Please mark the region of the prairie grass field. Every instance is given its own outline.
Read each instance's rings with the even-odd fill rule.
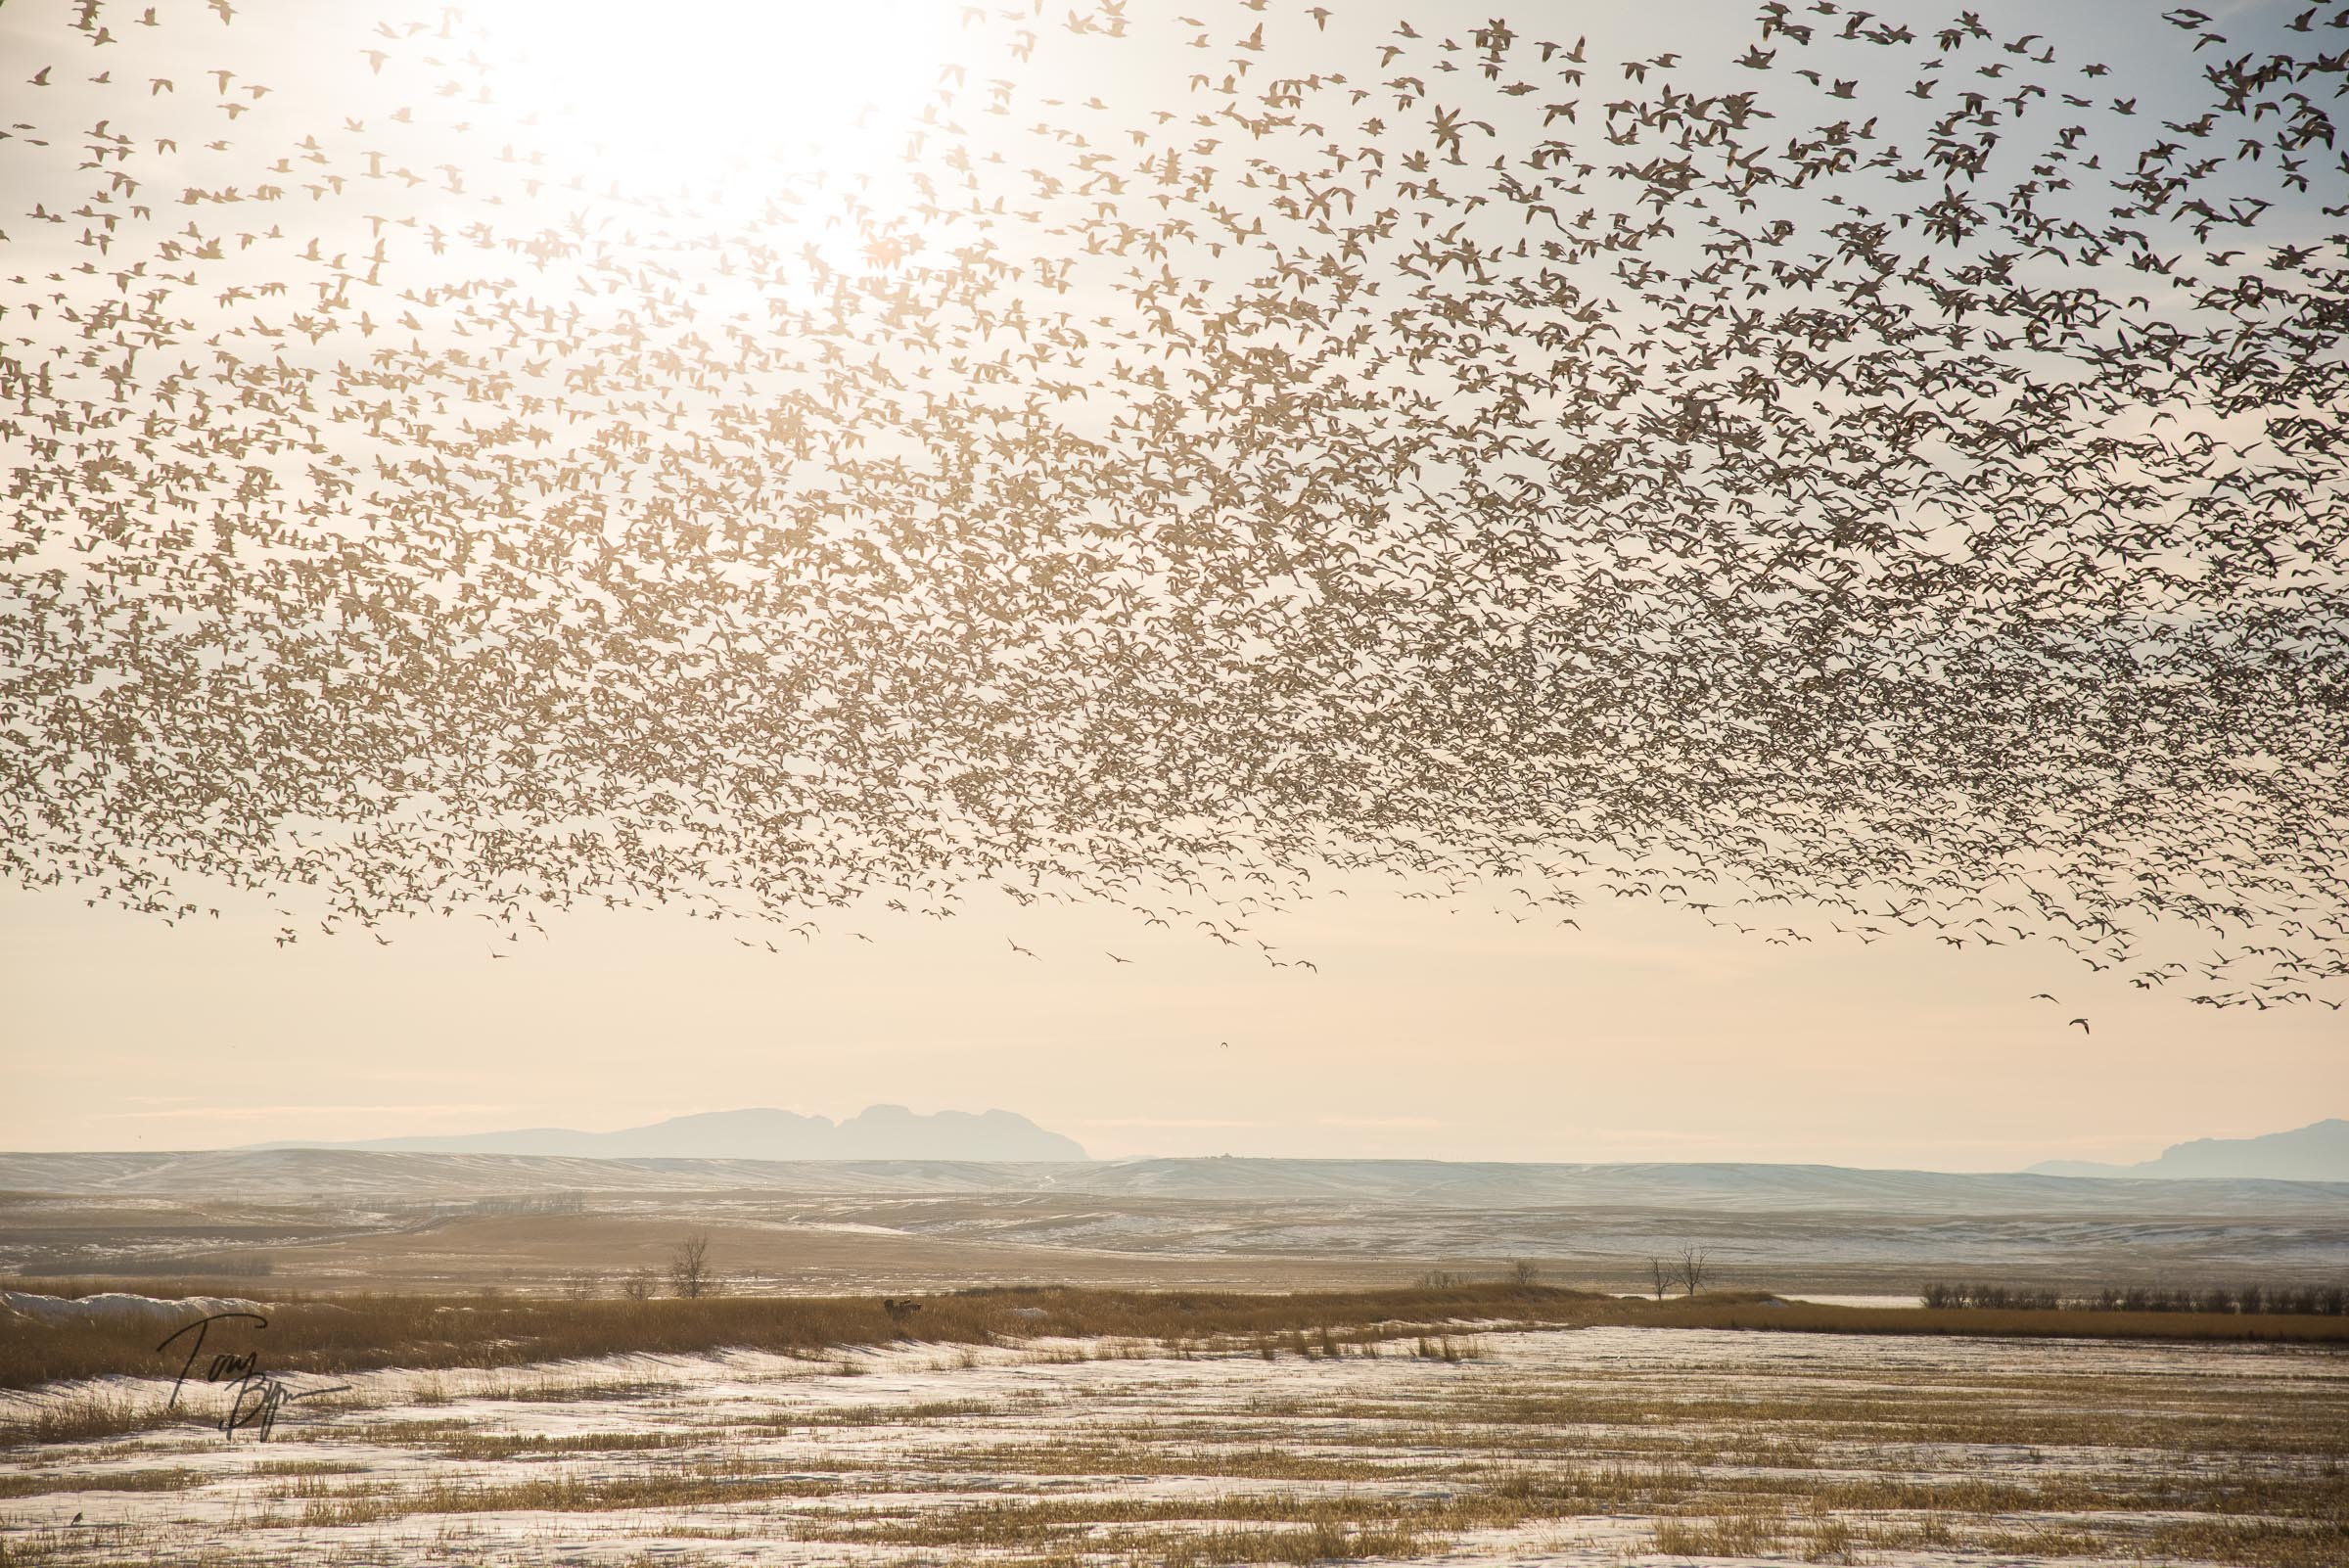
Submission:
[[[26,1376],[24,1335],[12,1332],[0,1425],[0,1564],[818,1564],[1177,1565],[1439,1560],[1458,1564],[1891,1563],[1896,1564],[2203,1563],[2326,1568],[2349,1560],[2349,1362],[2338,1319],[2181,1314],[1888,1310],[1785,1304],[1750,1294],[1645,1303],[1560,1289],[1484,1284],[1284,1295],[1007,1290],[936,1297],[893,1315],[878,1299],[740,1298],[634,1303],[349,1298],[274,1304],[269,1326],[234,1343],[293,1388],[348,1386],[285,1405],[267,1441],[218,1428],[234,1388],[197,1378],[169,1405],[176,1362],[142,1344],[133,1365],[102,1367],[104,1330],[67,1330],[82,1360],[69,1380]]]
[[[1303,1334],[1358,1345],[1415,1334],[1424,1325],[1475,1321],[1541,1327],[1640,1326],[1795,1332],[2349,1343],[2349,1317],[2282,1314],[1856,1307],[1784,1300],[1759,1292],[1718,1292],[1654,1300],[1533,1284],[1470,1281],[1374,1290],[1303,1292],[1130,1291],[1055,1287],[979,1288],[923,1298],[900,1319],[882,1297],[709,1296],[579,1301],[511,1296],[439,1297],[392,1294],[277,1298],[267,1304],[267,1328],[223,1327],[222,1340],[262,1351],[274,1370],[324,1375],[400,1366],[496,1368],[613,1355],[686,1355],[737,1349],[806,1355],[907,1339],[944,1346],[985,1345],[1044,1334],[1125,1342],[1287,1344]],[[152,1373],[177,1365],[187,1347],[161,1353],[148,1328],[106,1322],[57,1323],[0,1339],[0,1388]],[[175,1298],[188,1282],[133,1281],[135,1293]],[[74,1296],[101,1287],[47,1280],[10,1282]]]
[[[2349,1278],[2349,1183],[2141,1181],[1741,1167],[1560,1167],[1363,1161],[1177,1160],[1077,1165],[608,1160],[324,1151],[201,1151],[171,1155],[0,1154],[0,1268],[51,1293],[73,1281],[129,1292],[156,1278],[192,1279],[213,1294],[564,1295],[576,1283],[609,1298],[631,1270],[663,1270],[682,1232],[706,1232],[730,1285],[750,1295],[935,1295],[970,1286],[1055,1283],[1115,1290],[1279,1292],[1389,1288],[1431,1271],[1489,1277],[1506,1259],[1533,1259],[1546,1282],[1614,1293],[1646,1289],[1654,1261],[1693,1245],[1710,1252],[1716,1288],[1910,1296],[1936,1280],[2079,1298],[2102,1291],[2336,1288]]]

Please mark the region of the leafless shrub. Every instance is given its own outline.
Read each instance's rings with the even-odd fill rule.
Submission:
[[[1694,1296],[1702,1291],[1709,1272],[1709,1256],[1706,1250],[1691,1244],[1683,1244],[1678,1275],[1685,1296]]]
[[[695,1231],[682,1238],[672,1253],[667,1275],[676,1295],[688,1299],[696,1299],[716,1293],[717,1279],[710,1259],[710,1240],[706,1232]]]

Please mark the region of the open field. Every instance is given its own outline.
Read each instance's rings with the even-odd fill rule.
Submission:
[[[391,1368],[489,1370],[616,1355],[692,1355],[737,1350],[813,1357],[906,1341],[952,1349],[1049,1336],[1171,1347],[1302,1348],[1299,1334],[1358,1345],[1447,1332],[1463,1321],[1513,1329],[1623,1327],[1847,1334],[2349,1344],[2349,1316],[2262,1314],[1845,1307],[1729,1291],[1647,1301],[1533,1285],[1488,1282],[1361,1292],[1241,1293],[1191,1291],[1154,1293],[1029,1288],[961,1292],[910,1302],[874,1297],[718,1297],[602,1301],[366,1295],[227,1302],[266,1316],[265,1327],[236,1321],[215,1329],[208,1352],[259,1351],[273,1372],[330,1376]],[[215,1310],[189,1305],[167,1314],[58,1322],[18,1320],[0,1347],[0,1389],[28,1389],[68,1381],[152,1376],[179,1364],[189,1349],[158,1350],[171,1330]],[[159,1308],[181,1295],[168,1283],[147,1282]],[[0,1447],[23,1438],[0,1417]]]
[[[1912,1294],[1928,1279],[1981,1278],[2072,1291],[2113,1285],[2338,1284],[2349,1272],[2349,1185],[2273,1181],[2140,1181],[1741,1166],[1520,1166],[1364,1161],[1169,1160],[1056,1165],[629,1160],[301,1151],[177,1155],[0,1155],[0,1270],[41,1276],[212,1277],[215,1288],[286,1291],[551,1292],[583,1271],[608,1295],[629,1268],[661,1267],[683,1229],[709,1231],[717,1265],[737,1288],[764,1293],[932,1293],[970,1286],[1055,1283],[1110,1288],[1286,1290],[1397,1286],[1431,1268],[1492,1274],[1505,1258],[1535,1259],[1549,1280],[1609,1291],[1643,1288],[1649,1257],[1692,1242],[1709,1249],[1718,1284],[1778,1292]]]
[[[1372,1323],[1393,1302],[1103,1299],[1089,1309],[1135,1331],[1083,1333],[1086,1302],[1014,1295],[924,1304],[925,1341],[596,1356],[493,1366],[392,1366],[333,1375],[345,1391],[286,1405],[269,1443],[216,1431],[227,1391],[195,1384],[168,1414],[169,1376],[115,1377],[4,1397],[15,1436],[0,1482],[0,1561],[9,1564],[847,1563],[1206,1564],[1441,1557],[1451,1564],[1814,1561],[1917,1565],[2092,1560],[2327,1568],[2349,1559],[2349,1360],[2339,1346],[1745,1331],[1625,1323],[1538,1328],[1464,1296],[1452,1321]],[[1740,1302],[1688,1307],[1816,1327],[1853,1327],[1854,1311]],[[292,1345],[270,1367],[309,1388]],[[1546,1305],[1565,1321],[1579,1299],[1552,1292]]]
[[[1099,1568],[1439,1558],[1455,1566],[1841,1562],[1923,1568],[2096,1562],[2338,1568],[2349,1552],[2349,1316],[2302,1312],[2108,1312],[1989,1306],[1887,1307],[1951,1278],[2075,1303],[2116,1286],[2316,1299],[2349,1275],[2349,1189],[2289,1182],[2141,1182],[1746,1167],[1482,1167],[1405,1162],[1167,1161],[1034,1167],[228,1153],[181,1156],[0,1156],[0,1264],[23,1292],[251,1299],[268,1325],[219,1324],[173,1401],[183,1352],[157,1349],[180,1318],[0,1319],[0,1565],[850,1564]],[[686,1231],[706,1234],[723,1292],[701,1300],[624,1298],[626,1275],[658,1276]],[[1659,1303],[1622,1297],[1686,1245],[1709,1255],[1707,1293]],[[1773,1299],[1771,1292],[1860,1296],[1874,1306]],[[1501,1277],[1521,1258],[1540,1283]]]

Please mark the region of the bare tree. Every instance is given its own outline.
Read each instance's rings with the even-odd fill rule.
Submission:
[[[1701,1292],[1708,1273],[1708,1253],[1692,1244],[1683,1244],[1680,1268],[1680,1279],[1686,1295],[1692,1296]]]
[[[1519,1289],[1531,1288],[1539,1282],[1541,1269],[1533,1260],[1521,1258],[1509,1261],[1505,1276],[1508,1283]]]
[[[622,1280],[622,1293],[625,1299],[635,1302],[647,1301],[653,1296],[657,1276],[650,1268],[639,1268],[629,1271]]]
[[[693,1299],[715,1293],[717,1281],[709,1258],[710,1241],[706,1232],[689,1232],[673,1250],[668,1271],[669,1282],[678,1296]]]
[[[561,1281],[562,1292],[569,1300],[579,1301],[591,1299],[598,1294],[598,1282],[594,1274],[584,1269],[576,1269],[566,1274]]]
[[[1672,1278],[1667,1263],[1663,1258],[1651,1256],[1649,1260],[1653,1292],[1657,1300],[1663,1300]]]

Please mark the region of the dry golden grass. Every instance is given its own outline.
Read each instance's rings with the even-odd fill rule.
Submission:
[[[1033,1563],[1102,1550],[1147,1561],[1346,1560],[1358,1552],[1422,1554],[1440,1550],[1474,1532],[1609,1514],[1663,1514],[1652,1529],[1651,1549],[1669,1555],[1753,1557],[1791,1553],[1813,1562],[1847,1562],[1865,1549],[1931,1544],[1998,1552],[2223,1562],[2253,1568],[2337,1568],[2349,1546],[2338,1478],[2270,1489],[2257,1510],[2227,1517],[2016,1530],[2004,1522],[2022,1514],[2140,1515],[2211,1504],[2211,1495],[2160,1482],[2142,1490],[2077,1477],[2047,1486],[1851,1481],[1815,1488],[1711,1475],[1693,1466],[1524,1468],[1489,1474],[1479,1484],[1436,1497],[1371,1489],[1128,1499],[1095,1496],[983,1502],[909,1511],[878,1508],[829,1515],[801,1538],[860,1546],[891,1545]],[[1264,1555],[1251,1559],[1189,1555],[1194,1545],[1211,1553],[1244,1541]],[[1902,1511],[1921,1516],[1915,1523],[1872,1534],[1863,1522]],[[1317,1541],[1320,1558],[1291,1558],[1284,1545]]]
[[[242,1456],[186,1480],[217,1439],[185,1414],[186,1432],[103,1442],[158,1419],[159,1396],[87,1395],[51,1403],[46,1449],[21,1448],[2,1496],[23,1499],[21,1518],[72,1513],[77,1489],[178,1494],[237,1483],[253,1562],[291,1561],[293,1531],[420,1533],[506,1529],[480,1516],[520,1511],[635,1515],[666,1538],[787,1539],[875,1563],[984,1563],[989,1568],[1353,1561],[1475,1549],[1479,1534],[1520,1544],[1594,1530],[1612,1550],[1859,1564],[1923,1550],[2263,1568],[2339,1568],[2349,1562],[2349,1385],[2307,1349],[2143,1354],[2022,1345],[1807,1346],[1775,1357],[1765,1338],[1602,1336],[1595,1360],[1552,1338],[1503,1338],[1497,1325],[2010,1332],[2011,1313],[1938,1314],[1777,1306],[1752,1296],[1657,1303],[1501,1287],[1275,1296],[1038,1290],[932,1298],[912,1321],[895,1325],[873,1300],[726,1299],[647,1304],[358,1298],[292,1305],[280,1322],[307,1369],[265,1340],[269,1370],[339,1370],[335,1359],[394,1358],[349,1337],[355,1323],[417,1335],[390,1342],[487,1375],[447,1375],[389,1421],[356,1405],[301,1424],[305,1457],[290,1462]],[[210,1560],[208,1543],[0,1531],[0,1565]],[[800,1360],[664,1370],[529,1365],[543,1356],[752,1344]],[[521,1401],[562,1402],[607,1431],[539,1432]],[[893,1374],[866,1388],[825,1384],[827,1363]],[[2150,1337],[2176,1338],[2186,1314],[2145,1314]],[[693,1397],[695,1377],[723,1380],[723,1400]],[[2069,1335],[2098,1314],[2047,1313]],[[897,1339],[895,1360],[853,1353]]]
[[[947,1345],[984,1345],[1047,1335],[1128,1342],[1153,1355],[1163,1343],[1305,1334],[1330,1349],[1441,1330],[1465,1319],[1565,1324],[1602,1320],[1611,1298],[1578,1292],[1489,1284],[1449,1289],[1268,1294],[1049,1289],[971,1292],[926,1298],[919,1314],[901,1324],[873,1297],[728,1297],[629,1301],[364,1296],[285,1300],[272,1305],[266,1329],[223,1324],[206,1349],[256,1349],[271,1372],[344,1373],[391,1366],[493,1368],[634,1353],[683,1355],[734,1348],[809,1355],[912,1339]],[[186,1345],[159,1354],[160,1332],[117,1325],[47,1325],[0,1341],[0,1388],[117,1374],[169,1375],[176,1372]]]
[[[107,1491],[151,1492],[185,1490],[204,1479],[199,1471],[181,1467],[90,1473],[62,1469],[34,1469],[0,1475],[0,1499],[23,1498],[62,1492]]]
[[[966,1292],[927,1298],[911,1319],[895,1320],[876,1298],[730,1297],[630,1301],[355,1296],[275,1303],[266,1329],[222,1325],[208,1349],[257,1350],[268,1372],[336,1374],[386,1367],[498,1368],[631,1353],[685,1355],[736,1348],[813,1356],[910,1339],[964,1348],[1047,1337],[1095,1341],[1091,1356],[1220,1352],[1243,1345],[1261,1355],[1373,1355],[1401,1341],[1411,1354],[1453,1361],[1481,1354],[1465,1322],[1545,1326],[1634,1325],[1810,1332],[2349,1342],[2349,1318],[2214,1314],[1837,1308],[1734,1293],[1657,1303],[1543,1287],[1486,1283],[1434,1288],[1271,1294],[1045,1289]],[[40,1326],[0,1340],[0,1388],[118,1374],[171,1375],[183,1351],[158,1352],[155,1329],[94,1324]],[[545,1378],[511,1385],[516,1399],[623,1398],[636,1391]],[[106,1414],[84,1410],[85,1436],[103,1430]]]
[[[290,1476],[300,1477],[338,1475],[358,1473],[364,1468],[355,1462],[312,1459],[263,1460],[252,1464],[245,1473],[254,1477],[271,1477]]]
[[[1789,1531],[1784,1515],[1773,1511],[1748,1510],[1694,1518],[1662,1520],[1654,1527],[1653,1550],[1669,1555],[1742,1557],[1759,1556],[1776,1552]]]
[[[13,1446],[80,1443],[176,1425],[199,1429],[205,1424],[191,1409],[167,1410],[161,1398],[143,1399],[121,1394],[90,1393],[41,1405],[27,1413],[0,1425],[0,1449]]]
[[[962,1419],[1002,1413],[1003,1407],[985,1400],[929,1401],[909,1406],[852,1405],[784,1411],[758,1424],[789,1429],[884,1425],[917,1425],[933,1421]]]
[[[1013,1473],[1032,1476],[1177,1476],[1239,1480],[1338,1481],[1377,1480],[1405,1475],[1427,1478],[1459,1468],[1419,1453],[1406,1456],[1330,1455],[1313,1453],[1253,1437],[1231,1446],[1188,1439],[1188,1434],[1171,1437],[1119,1430],[1110,1437],[967,1445],[944,1453],[925,1454],[925,1464],[936,1470],[986,1476]]]
[[[2253,1568],[2337,1568],[2349,1555],[2349,1388],[2303,1352],[2227,1357],[2203,1376],[2188,1351],[2142,1370],[2126,1360],[2038,1361],[2037,1348],[1954,1357],[1921,1381],[1855,1347],[1826,1369],[1711,1340],[1685,1375],[1675,1357],[1633,1372],[1495,1343],[1501,1366],[1362,1365],[1341,1331],[1332,1359],[1313,1329],[1301,1352],[1272,1336],[1298,1377],[1257,1369],[1252,1334],[1163,1342],[1155,1361],[1082,1374],[1098,1405],[1071,1422],[1051,1382],[988,1383],[991,1398],[934,1399],[878,1389],[871,1404],[799,1404],[817,1389],[796,1375],[769,1417],[667,1401],[657,1429],[536,1435],[509,1403],[463,1401],[449,1417],[384,1422],[346,1415],[303,1434],[339,1458],[239,1467],[236,1476],[265,1476],[242,1541],[300,1530],[463,1531],[453,1520],[520,1510],[643,1517],[616,1528],[697,1542],[783,1538],[881,1564],[985,1563],[988,1568],[1088,1568],[1310,1562],[1477,1551],[1480,1532],[1518,1545],[1608,1521],[1621,1550],[1859,1564],[1904,1549],[2136,1562],[2196,1560]],[[10,1533],[9,1567],[87,1559],[34,1532]],[[161,1536],[150,1553],[113,1545],[101,1561],[207,1561]],[[39,1473],[43,1492],[72,1484],[62,1465]],[[477,1479],[457,1465],[528,1460]],[[420,1450],[386,1476],[385,1448]],[[269,1545],[253,1562],[294,1561]]]
[[[1929,1401],[1891,1385],[1865,1399],[1831,1385],[1801,1384],[1778,1396],[1705,1386],[1669,1401],[1598,1388],[1521,1394],[1465,1386],[1437,1400],[1395,1404],[1309,1396],[1258,1403],[1243,1417],[1088,1425],[1081,1436],[990,1444],[923,1460],[996,1476],[1079,1474],[1367,1483],[1334,1511],[1326,1497],[1256,1496],[1243,1508],[1255,1521],[1403,1533],[1435,1548],[1466,1532],[1601,1515],[1661,1515],[1652,1545],[1663,1553],[1797,1556],[1818,1563],[1863,1560],[1869,1551],[1923,1545],[2020,1550],[2060,1545],[2073,1555],[2210,1560],[2265,1568],[2309,1568],[2349,1558],[2349,1400],[2325,1380],[2296,1396],[2246,1402],[2240,1392],[2174,1378],[2053,1376],[2038,1386],[2008,1375],[1938,1380]],[[1049,1503],[912,1522],[873,1519],[846,1539],[942,1546],[961,1538],[1039,1563],[1075,1549],[1072,1538],[1115,1525],[1128,1546],[1154,1521],[1160,1547],[1232,1510],[1168,1505],[1155,1521],[1134,1510]],[[2129,1456],[2089,1468],[1964,1457],[2042,1444]],[[1287,1429],[1342,1428],[1344,1454],[1273,1447]],[[1936,1453],[1931,1475],[1866,1468],[1920,1447]],[[1376,1484],[1453,1488],[1442,1503],[1400,1500]],[[2050,1519],[2019,1531],[2012,1521],[2036,1514]],[[1962,1406],[1955,1427],[1942,1405]]]
[[[710,1446],[721,1440],[716,1433],[689,1431],[637,1431],[555,1434],[460,1431],[432,1446],[443,1457],[482,1461],[495,1461],[518,1457],[653,1451]]]
[[[672,1507],[828,1496],[841,1489],[836,1481],[763,1475],[738,1460],[622,1476],[558,1474],[519,1481],[478,1484],[440,1483],[412,1488],[371,1487],[317,1494],[299,1517],[302,1525],[312,1527],[371,1524],[415,1514],[444,1515],[529,1510],[576,1513]]]

